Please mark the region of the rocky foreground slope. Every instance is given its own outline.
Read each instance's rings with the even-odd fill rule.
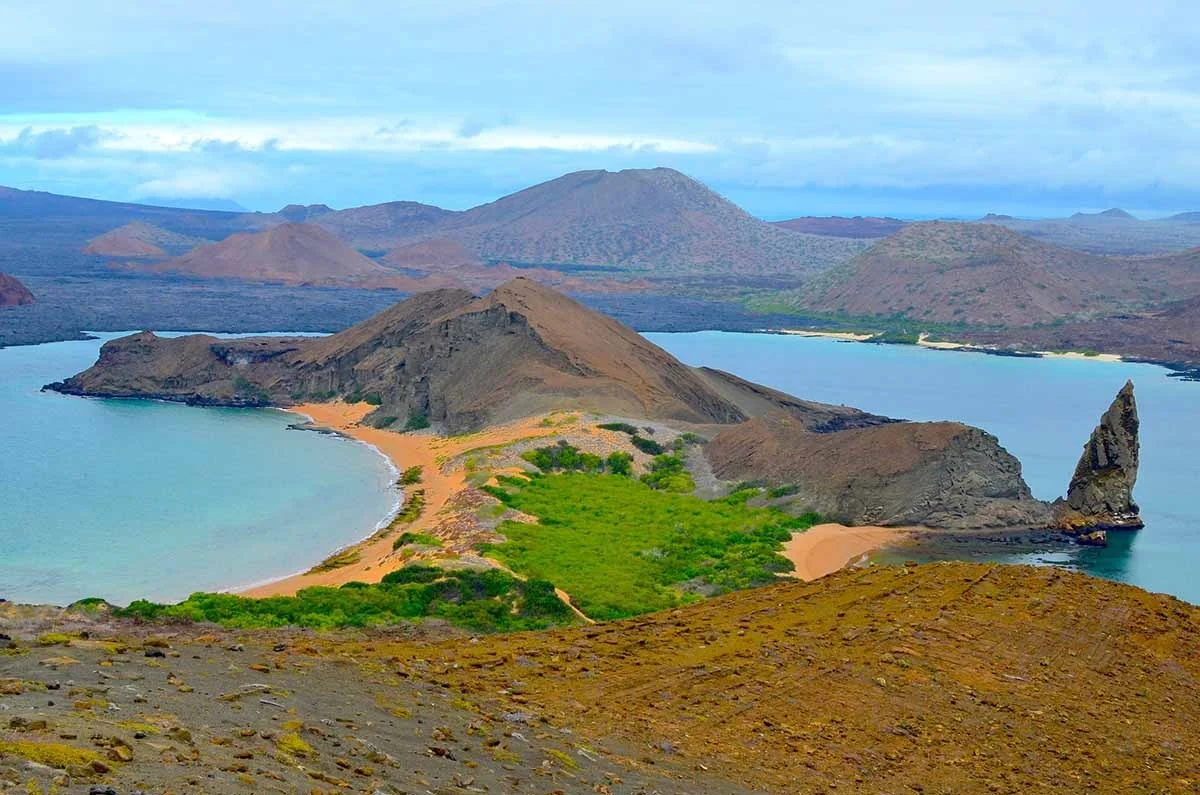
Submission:
[[[1200,753],[1200,610],[1174,598],[1055,569],[968,564],[931,564],[844,572],[811,584],[790,582],[732,594],[669,612],[570,630],[498,637],[437,639],[438,629],[328,635],[291,631],[240,632],[187,625],[140,625],[91,614],[0,605],[0,721],[0,790],[41,791],[189,792],[540,793],[1024,793],[1028,792],[1195,793]]]
[[[147,331],[107,343],[94,367],[50,388],[70,394],[110,397],[147,397],[215,405],[284,405],[338,397],[378,405],[365,421],[378,427],[399,429],[429,426],[448,433],[460,433],[556,410],[576,410],[675,423],[712,441],[707,453],[716,474],[727,481],[752,480],[798,487],[793,503],[848,523],[923,524],[936,527],[1043,527],[1056,521],[1049,506],[1032,498],[1020,474],[1020,464],[989,434],[957,423],[903,423],[854,409],[805,401],[715,370],[689,368],[627,327],[535,282],[518,278],[480,299],[462,290],[440,290],[416,296],[346,331],[319,339],[254,338],[228,341],[199,335],[164,340]],[[1071,527],[1088,528],[1093,518],[1081,512]]]

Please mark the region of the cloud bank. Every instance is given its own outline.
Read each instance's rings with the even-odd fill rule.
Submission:
[[[985,211],[1048,214],[1120,204],[1146,213],[1200,208],[1200,69],[1190,32],[1200,27],[1200,5],[1146,0],[1135,7],[1109,0],[1020,0],[970,7],[947,1],[846,0],[837,4],[611,2],[600,4],[467,0],[456,4],[359,2],[182,3],[46,1],[0,7],[0,183],[123,199],[144,196],[148,185],[204,186],[262,210],[297,201],[352,205],[407,197],[461,208],[573,169],[671,165],[704,180],[758,214],[776,217],[807,213],[974,214]]]

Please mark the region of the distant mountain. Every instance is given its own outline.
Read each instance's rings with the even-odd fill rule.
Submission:
[[[861,243],[793,233],[755,218],[698,182],[670,168],[644,170],[575,172],[523,190],[490,203],[458,213],[407,201],[346,210],[321,217],[318,222],[360,249],[389,248],[433,238],[453,240],[484,260],[554,265],[583,265],[667,274],[685,273],[694,275],[801,274],[847,259],[863,247]]]
[[[1002,226],[952,222],[916,223],[883,240],[847,264],[823,273],[790,296],[796,306],[809,310],[857,316],[901,316],[920,321],[991,326],[1023,326],[1089,314],[1108,314],[1200,292],[1200,252],[1151,258],[1102,257],[1051,245],[1016,233]]]
[[[1061,246],[1096,254],[1138,255],[1177,252],[1200,246],[1200,213],[1185,213],[1165,219],[1141,220],[1122,210],[1114,208],[1100,213],[1076,213],[1068,218],[1050,219],[1021,219],[993,214],[984,217],[980,222],[998,224],[1023,234]]]
[[[331,208],[323,204],[300,205],[296,204],[289,204],[275,213],[288,221],[300,223],[307,221],[335,212]]]
[[[129,223],[91,239],[83,249],[85,254],[115,258],[160,258],[168,255],[168,250],[180,252],[206,242],[205,240],[172,232],[142,221],[133,221]]]
[[[193,239],[219,240],[235,232],[263,229],[280,221],[277,216],[169,208],[58,195],[45,192],[0,188],[0,270],[19,270],[23,274],[62,275],[88,266],[88,256],[81,252],[92,239],[135,221],[141,221],[163,230]],[[155,245],[171,254],[179,249],[150,240]]]
[[[20,306],[32,304],[36,301],[33,295],[24,284],[14,277],[4,273],[0,273],[0,307]]]
[[[863,239],[882,238],[894,233],[905,226],[906,222],[890,217],[868,217],[856,216],[852,218],[832,216],[834,217],[802,217],[774,222],[775,225],[794,231],[817,235]]]
[[[1071,220],[1079,221],[1102,220],[1127,220],[1134,221],[1138,220],[1135,216],[1119,208],[1112,208],[1110,209],[1096,213],[1090,213],[1078,212],[1071,216]]]
[[[363,286],[389,286],[397,274],[355,251],[328,231],[311,224],[284,223],[262,232],[236,234],[222,241],[201,246],[177,258],[140,267],[151,272],[171,272],[206,278],[225,278],[289,284],[353,284]]]
[[[436,238],[397,247],[383,257],[380,261],[396,268],[424,271],[436,271],[466,267],[481,267],[484,263],[479,257],[456,241]]]
[[[397,201],[348,209],[322,215],[316,220],[321,225],[359,249],[368,250],[387,251],[405,242],[412,242],[427,237],[436,236],[436,232],[447,219],[455,217],[458,213],[433,206],[410,201]]]

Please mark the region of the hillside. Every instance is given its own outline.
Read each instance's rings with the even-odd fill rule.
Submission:
[[[969,330],[961,335],[964,340],[977,344],[1016,349],[1046,351],[1091,351],[1116,354],[1134,358],[1183,365],[1193,368],[1200,366],[1200,296],[1135,313],[1127,313],[1105,319],[1074,321],[1042,327],[1008,329],[995,331]]]
[[[797,232],[818,235],[862,239],[873,239],[885,237],[898,231],[906,225],[905,221],[889,217],[867,217],[857,216],[852,218],[832,216],[834,217],[803,217],[773,222],[777,226]]]
[[[916,223],[881,241],[846,265],[831,269],[788,297],[796,306],[807,310],[855,316],[901,316],[919,321],[990,326],[1028,326],[1076,316],[1106,316],[1180,296],[1200,294],[1200,251],[1146,258],[1101,257],[1044,243],[996,225],[943,222]]]
[[[20,306],[33,304],[35,300],[34,296],[23,283],[11,275],[0,273],[0,307]]]
[[[142,221],[135,220],[89,240],[87,245],[81,250],[86,254],[114,258],[159,258],[168,256],[168,251],[178,253],[209,241],[200,238],[178,234]]]
[[[312,224],[284,223],[261,232],[236,234],[219,242],[200,246],[177,258],[139,267],[150,272],[169,272],[204,278],[216,278],[291,284],[334,284],[368,286],[383,286],[397,275],[357,252],[325,230]]]
[[[316,222],[356,248],[363,250],[387,251],[402,243],[434,235],[450,219],[457,217],[457,213],[434,206],[411,201],[396,201],[325,213],[318,216]]]
[[[287,404],[293,395],[376,393],[382,402],[373,419],[390,416],[392,422],[419,415],[456,433],[555,409],[578,407],[648,418],[670,418],[698,423],[739,421],[744,416],[737,407],[714,392],[692,371],[630,329],[530,280],[516,279],[480,299],[463,290],[440,290],[421,294],[338,334],[315,340],[257,339],[219,342],[209,337],[159,338],[143,333],[106,347],[97,366],[68,382],[65,388],[92,394],[153,393],[172,399],[239,403],[267,400]]]
[[[485,260],[555,265],[586,265],[666,274],[686,272],[695,275],[800,274],[843,260],[862,247],[857,242],[790,233],[753,217],[695,180],[671,169],[574,172],[457,214],[407,202],[348,210],[322,217],[319,223],[360,248],[383,248],[435,237],[456,241]]]
[[[0,605],[0,631],[14,638],[0,687],[7,718],[0,742],[19,743],[0,760],[0,780],[38,781],[46,791],[56,771],[24,765],[23,758],[52,749],[94,754],[107,772],[85,774],[121,791],[170,789],[182,770],[219,792],[308,791],[319,781],[338,791],[410,791],[415,780],[431,792],[471,791],[460,783],[493,792],[634,793],[1027,792],[1045,789],[1145,794],[1194,792],[1199,745],[1200,609],[1170,597],[1053,568],[950,563],[844,571],[813,583],[787,582],[719,597],[674,610],[596,626],[505,636],[431,638],[436,626],[335,634],[281,630],[250,632],[181,623],[148,625],[92,613]],[[47,698],[44,683],[74,677],[75,698]]]
[[[481,267],[484,263],[478,256],[457,242],[452,240],[434,238],[397,247],[382,258],[380,262],[393,267],[422,272],[433,272],[466,267]]]

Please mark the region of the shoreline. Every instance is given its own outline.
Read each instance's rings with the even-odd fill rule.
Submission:
[[[962,342],[929,340],[928,334],[921,333],[916,342],[911,344],[917,347],[933,350],[945,350],[1018,357],[1095,361],[1111,363],[1137,363],[1143,360],[1128,359],[1124,354],[1102,353],[1089,354],[1077,351],[1026,351],[983,346]],[[884,344],[899,345],[909,343],[874,340],[875,334],[858,332],[828,331],[780,328],[776,329],[761,329],[759,333],[777,334],[781,335],[832,339],[845,342],[868,342],[874,344]],[[1172,369],[1167,363],[1155,361],[1144,361],[1169,370]]]
[[[849,526],[833,523],[824,523],[794,534],[785,544],[782,553],[795,567],[794,571],[781,575],[803,581],[810,582],[861,562],[871,553],[886,547],[896,546],[912,537],[915,529],[874,526]]]
[[[403,565],[403,560],[393,547],[393,537],[405,532],[438,534],[438,527],[454,509],[449,505],[456,495],[468,488],[467,474],[461,466],[444,472],[444,465],[468,450],[487,445],[556,434],[557,429],[540,424],[541,417],[531,417],[464,436],[444,437],[429,432],[401,433],[374,428],[360,422],[375,407],[365,404],[303,404],[282,410],[309,418],[312,423],[371,447],[387,458],[398,474],[409,467],[421,466],[421,481],[402,491],[404,496],[396,511],[392,513],[361,541],[331,551],[307,570],[249,585],[236,587],[227,591],[257,598],[295,594],[299,589],[315,586],[337,587],[352,581],[374,583]],[[389,531],[394,518],[412,496],[423,494],[423,511],[413,520]],[[348,552],[358,553],[353,561],[330,569],[315,570],[324,560]]]
[[[313,417],[297,409],[276,408],[272,410],[300,417],[301,421],[288,426],[287,430],[297,430],[332,435],[367,448],[380,457],[389,471],[392,482],[391,490],[395,495],[392,505],[383,518],[378,521],[368,534],[358,539],[342,545],[312,564],[309,568],[219,589],[218,593],[247,595],[252,591],[268,588],[283,581],[302,577],[326,559],[360,546],[368,542],[391,524],[402,509],[406,500],[405,490],[399,484],[401,471],[396,462],[375,445],[340,430],[318,425]]]

